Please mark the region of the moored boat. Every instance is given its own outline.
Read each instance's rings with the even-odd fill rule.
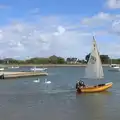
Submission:
[[[35,71],[33,72],[38,71],[44,71],[48,69],[46,68],[40,68],[34,67],[29,69],[31,70],[29,71]]]
[[[111,64],[109,67],[108,71],[120,71],[120,65],[116,64]]]

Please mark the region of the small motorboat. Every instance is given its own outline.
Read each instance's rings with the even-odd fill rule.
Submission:
[[[120,71],[120,66],[117,64],[111,64],[109,67],[111,68],[107,71]]]
[[[48,69],[46,68],[40,68],[34,67],[29,70],[31,71],[35,71],[33,72],[38,71],[44,71]]]
[[[1,66],[0,71],[4,71],[4,67],[3,69]]]
[[[19,66],[13,66],[10,68],[19,68]]]

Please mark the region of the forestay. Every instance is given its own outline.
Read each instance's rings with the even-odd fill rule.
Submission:
[[[100,56],[98,51],[96,42],[93,36],[93,44],[91,53],[86,67],[85,72],[85,78],[94,79],[100,79],[104,77],[104,75],[101,61]]]

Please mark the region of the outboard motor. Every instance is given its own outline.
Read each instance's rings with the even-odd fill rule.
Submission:
[[[0,79],[4,79],[4,74],[2,74],[1,76],[0,74]]]
[[[80,88],[79,87],[79,83],[76,83],[76,89]]]

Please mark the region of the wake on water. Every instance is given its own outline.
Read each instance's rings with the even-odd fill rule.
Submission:
[[[68,93],[75,92],[76,91],[75,86],[70,85],[72,86],[68,85],[62,86],[63,85],[56,86],[58,85],[53,85],[49,87],[49,86],[48,84],[46,88],[45,86],[45,89],[41,91],[48,94],[52,94],[63,93]]]
[[[65,89],[67,90],[63,89],[65,90],[60,89],[56,89],[54,90],[43,90],[41,91],[48,94],[52,94],[63,93],[69,93],[77,91],[74,89]]]
[[[67,84],[69,85],[61,86],[56,86],[53,82],[46,80],[48,79],[40,80],[39,78],[35,80],[33,80],[34,83],[38,83],[36,84],[43,82],[41,83],[45,83],[40,85],[44,88],[40,90],[40,92],[48,94],[53,94],[62,93],[66,93],[75,92],[76,90],[75,91],[75,86],[71,85]]]

